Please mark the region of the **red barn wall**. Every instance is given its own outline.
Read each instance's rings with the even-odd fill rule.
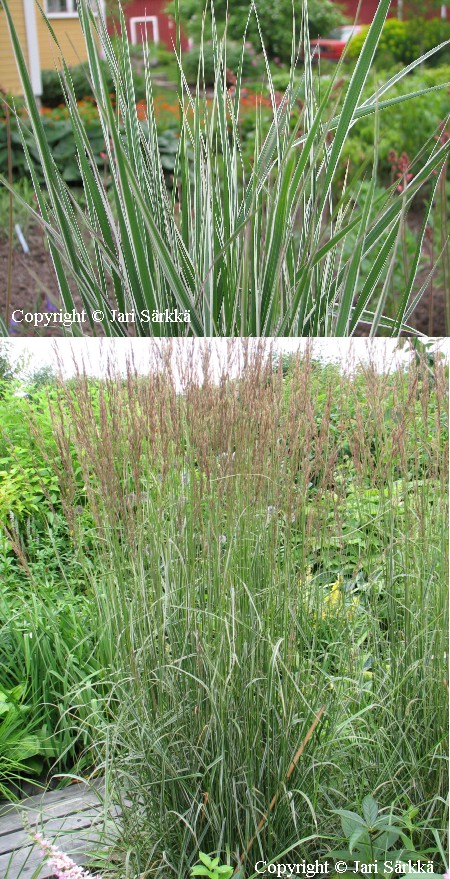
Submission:
[[[364,0],[362,1],[358,19],[358,23],[363,24],[368,24],[372,22],[378,5],[378,0]],[[355,20],[358,7],[358,0],[343,0],[342,4],[341,4],[346,15],[353,21]],[[390,16],[394,15],[396,10],[393,9],[394,4],[391,4],[391,7],[389,11]]]
[[[176,39],[176,33],[174,20],[163,11],[167,4],[167,0],[132,0],[124,6],[124,12],[128,38],[131,43],[131,29],[130,20],[133,18],[139,18],[147,16],[152,16],[157,18],[159,35],[159,44],[164,47],[170,50],[174,47]],[[141,43],[143,31],[145,34],[145,25],[136,24],[137,41]],[[117,22],[111,20],[108,24],[108,30],[111,35],[119,30]],[[150,43],[153,41],[153,29],[150,22],[147,27],[147,37]],[[188,49],[188,41],[184,34],[182,34],[182,50]]]
[[[378,0],[362,0],[361,6],[358,19],[358,23],[363,24],[371,24],[378,6]],[[358,10],[358,0],[341,0],[340,4],[345,14],[352,21],[354,21]],[[399,17],[398,0],[392,0],[388,14],[388,17]],[[406,20],[411,17],[408,8],[408,0],[403,0],[403,13],[400,17]],[[424,16],[428,18],[439,17],[441,14],[441,10],[437,7]]]

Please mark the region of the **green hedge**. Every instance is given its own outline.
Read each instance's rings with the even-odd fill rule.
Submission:
[[[42,71],[42,104],[47,107],[53,108],[65,103],[64,96],[59,71],[52,69]],[[83,64],[69,68],[71,78],[77,100],[81,100],[86,97],[93,97],[93,92],[86,65]],[[106,62],[100,62],[107,86],[110,92],[114,92],[114,82],[111,71]]]
[[[213,46],[209,42],[204,44],[203,49],[203,65],[201,69],[200,81],[204,80],[205,84],[213,87],[215,80]],[[183,59],[183,64],[184,72],[188,81],[192,82],[196,82],[198,73],[201,50],[200,47],[194,47]],[[236,74],[241,60],[242,50],[242,46],[234,43],[228,43],[226,49],[226,67]],[[243,62],[243,76],[248,76],[259,72],[261,68],[261,64],[257,57],[253,55],[247,50],[244,55]]]
[[[407,21],[392,18],[387,20],[383,28],[375,58],[376,63],[387,66],[397,63],[407,65],[431,49],[450,38],[450,22],[437,18],[429,20],[421,18],[413,18]],[[362,31],[351,40],[348,49],[348,59],[355,59],[359,56],[369,28],[365,27]],[[435,65],[443,63],[444,53],[449,51],[447,46],[429,59],[428,64]]]

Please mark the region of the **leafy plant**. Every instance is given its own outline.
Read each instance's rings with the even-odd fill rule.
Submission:
[[[80,758],[80,767],[90,766],[91,725],[95,716],[101,724],[98,698],[103,690],[100,681],[103,675],[95,650],[95,638],[92,620],[93,604],[86,592],[86,577],[78,554],[74,551],[69,526],[61,507],[61,464],[51,465],[42,452],[56,451],[51,432],[50,400],[55,394],[54,382],[46,386],[47,375],[32,373],[28,379],[28,396],[17,398],[15,383],[11,383],[0,402],[2,429],[0,437],[0,576],[2,583],[0,598],[0,689],[6,694],[22,693],[22,702],[7,700],[8,713],[0,771],[3,784],[10,794],[19,793],[22,780],[46,774],[54,761],[59,770],[72,769]],[[91,521],[86,514],[86,550],[92,542]],[[73,501],[82,500],[81,486]],[[81,523],[81,513],[73,510]]]
[[[388,67],[399,63],[408,64],[416,58],[450,39],[450,23],[437,17],[430,20],[414,16],[408,20],[401,20],[394,18],[387,19],[381,33],[374,62],[380,67]],[[347,54],[349,59],[358,58],[364,44],[369,28],[365,27],[356,35],[350,41]],[[425,62],[432,65],[442,64],[447,49],[443,45],[439,52],[433,53]]]
[[[3,688],[0,681],[0,795],[7,799],[15,799],[14,785],[24,779],[40,773],[44,764],[44,758],[48,758],[54,754],[54,750],[49,740],[48,731],[42,722],[42,718],[33,705],[27,704],[24,700],[26,689],[25,684],[19,684],[9,690]]]
[[[200,864],[193,867],[190,872],[190,876],[205,876],[209,879],[231,879],[233,872],[233,867],[228,864],[224,865],[220,865],[220,857],[211,858],[200,850],[199,855]]]
[[[415,848],[412,838],[415,829],[414,820],[418,813],[418,809],[412,806],[402,814],[395,814],[392,809],[380,811],[378,804],[372,796],[368,794],[362,802],[362,815],[346,809],[332,810],[340,818],[343,833],[348,842],[348,848],[327,853],[335,859],[343,859],[350,863],[354,861],[358,863],[357,875],[364,875],[364,865],[370,870],[371,864],[379,875],[392,875],[397,862],[408,861],[416,862],[422,858],[429,862],[429,854],[436,854],[436,849],[419,852]],[[405,871],[410,875],[421,875],[420,869],[415,872],[413,867]],[[400,842],[400,847],[393,848]],[[437,876],[437,873],[427,874]]]
[[[53,108],[65,103],[65,88],[60,72],[54,69],[42,70],[42,94],[41,98],[43,106]],[[78,101],[93,96],[92,83],[88,67],[84,64],[69,67],[69,72],[75,96]],[[102,70],[106,85],[111,93],[114,91],[114,78],[110,66],[105,62],[100,62],[100,66]]]
[[[183,63],[183,71],[189,83],[196,83],[197,79],[209,87],[214,86],[216,79],[215,48],[212,42],[208,42],[199,47],[193,47],[186,56]],[[226,57],[226,68],[235,75],[239,72],[245,77],[252,73],[257,75],[262,73],[261,63],[247,51],[243,57],[241,44],[228,42],[225,47]]]
[[[398,155],[406,152],[410,161],[410,171],[414,174],[424,165],[433,151],[439,134],[439,123],[446,130],[447,105],[448,101],[445,90],[436,90],[425,96],[418,97],[414,107],[408,102],[402,103],[386,110],[379,118],[377,147],[379,159],[378,177],[380,183],[389,184],[394,182],[391,172],[390,154],[394,152]],[[368,119],[362,121],[350,136],[344,148],[343,157],[349,162],[352,174],[372,149],[376,135],[373,120]],[[407,81],[398,82],[391,93],[399,97],[412,86],[416,91],[450,81],[450,66],[426,69],[412,73]],[[421,120],[420,133],[415,122],[418,114]],[[368,184],[364,184],[358,197],[363,197]]]
[[[41,122],[48,143],[52,148],[55,165],[64,180],[74,186],[80,184],[83,179],[77,159],[74,133],[69,119],[52,118],[52,114],[46,114]],[[27,146],[29,157],[36,162],[39,156],[32,132],[27,128],[25,123],[12,123],[11,139],[13,148],[12,159],[12,167],[14,178],[22,182],[15,190],[20,199],[17,210],[28,219],[30,215],[27,205],[35,206],[34,200],[30,194],[30,184],[24,175],[30,176],[29,166],[23,147],[24,141]],[[106,160],[105,145],[102,127],[98,116],[84,121],[84,128],[92,154],[99,169],[104,169]],[[173,174],[178,148],[178,141],[173,133],[169,130],[158,135],[158,147],[160,154],[162,167],[165,174]],[[6,148],[2,143],[6,136],[5,126],[0,125],[0,173],[5,172]],[[41,183],[45,179],[37,170],[37,176]],[[145,134],[145,122],[141,127]]]
[[[10,736],[5,744],[1,774],[4,782],[9,779],[26,778],[33,773],[47,773],[53,762],[59,771],[73,768],[80,757],[79,770],[91,764],[92,726],[94,721],[102,725],[99,699],[103,691],[101,681],[104,676],[98,658],[94,653],[94,626],[89,624],[94,607],[88,598],[76,595],[75,588],[52,587],[48,582],[35,582],[34,587],[16,581],[15,589],[9,586],[0,603],[0,660],[1,664],[0,687],[13,694],[19,686],[26,695],[26,704],[15,710],[9,719],[19,743],[23,741],[36,749],[30,756],[41,755],[40,761],[22,766],[20,776],[15,772],[13,758],[17,752]],[[37,574],[39,567],[31,564],[31,572]]]
[[[17,222],[26,236],[32,220],[30,209],[35,207],[35,202],[33,186],[29,178],[25,176],[21,176],[13,185],[13,190],[19,198],[13,198],[13,220],[14,226]],[[9,195],[6,189],[2,188],[0,191],[0,227],[2,235],[8,234],[9,218]],[[0,173],[5,172],[4,160],[7,160],[6,153],[3,154],[1,144],[4,127],[0,124]],[[20,153],[18,157],[17,150],[12,154],[13,162],[19,158],[20,163]]]

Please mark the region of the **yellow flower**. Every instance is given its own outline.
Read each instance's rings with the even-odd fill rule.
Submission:
[[[341,603],[343,595],[342,590],[343,578],[341,574],[339,574],[337,580],[331,585],[330,590],[324,598],[324,606],[322,614],[322,619],[334,612]]]
[[[301,578],[299,580],[299,585],[302,586],[311,583],[311,582],[313,578],[312,572],[310,564],[307,568],[306,573],[305,579]]]

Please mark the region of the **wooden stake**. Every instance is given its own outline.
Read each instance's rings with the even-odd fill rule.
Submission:
[[[286,776],[286,781],[289,779],[303,752],[314,732],[325,710],[325,705],[322,705],[308,731],[305,737],[301,743],[291,763]],[[280,792],[280,787],[270,802],[268,811],[264,814],[259,823],[257,829],[240,858],[241,865],[248,854],[256,838],[274,807]]]

